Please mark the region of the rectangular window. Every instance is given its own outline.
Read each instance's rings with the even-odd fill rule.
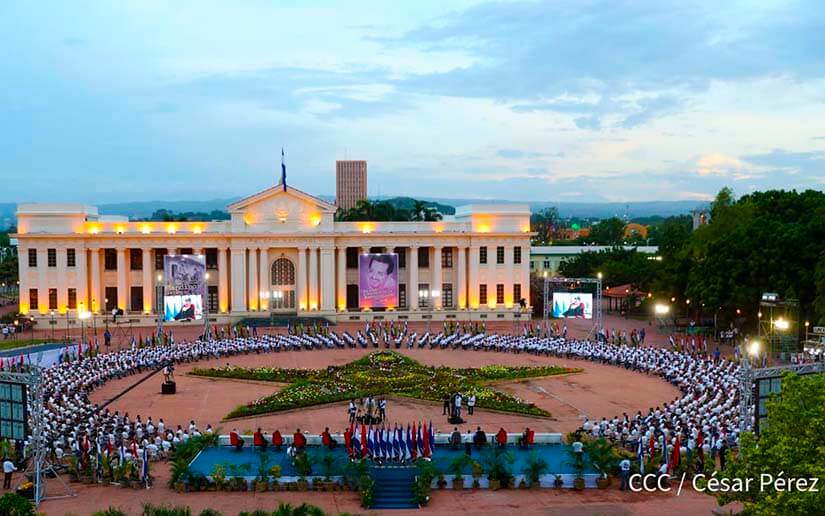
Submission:
[[[441,252],[441,262],[442,268],[453,268],[453,255],[452,248],[444,248]]]
[[[112,309],[117,308],[118,295],[118,291],[117,287],[105,287],[104,291],[105,295],[104,302],[105,303],[104,308],[107,312],[111,312]]]
[[[479,304],[482,306],[487,305],[487,285],[485,284],[480,284],[479,287]]]
[[[445,308],[454,308],[453,299],[453,289],[452,284],[448,283],[442,285],[442,306]]]
[[[504,247],[499,245],[496,249],[496,263],[500,265],[500,264],[504,264]]]
[[[37,267],[37,253],[36,249],[31,248],[29,249],[28,250],[28,266],[31,267]]]
[[[129,249],[130,270],[143,270],[143,258],[141,249]]]
[[[143,290],[142,286],[132,286],[130,290],[130,307],[131,311],[135,312],[139,312],[143,310]]]
[[[487,246],[483,246],[479,248],[479,263],[482,264],[487,264]]]
[[[57,253],[56,249],[50,249],[52,248],[48,249],[47,250],[47,263],[48,267],[52,268],[57,266]]]
[[[206,256],[206,269],[218,269],[218,249],[214,248],[208,248],[205,250]]]
[[[514,302],[519,304],[522,298],[521,291],[521,284],[517,283],[513,285],[513,292]]]
[[[104,266],[105,270],[117,270],[117,251],[114,249],[108,248],[104,250]]]
[[[164,267],[164,258],[168,251],[166,248],[154,248],[154,253],[155,271],[162,271]]]
[[[504,302],[504,285],[502,284],[497,284],[496,287],[496,303],[499,304],[503,304]]]
[[[543,263],[543,268],[545,269],[549,269],[550,267],[550,261],[548,260],[544,260]]]
[[[397,247],[393,250],[398,256],[398,266],[400,270],[406,268],[406,248],[402,247]]]
[[[346,250],[346,269],[358,269],[358,248],[348,247]]]
[[[430,247],[419,247],[418,250],[418,264],[419,268],[429,268],[429,254]]]
[[[75,288],[68,288],[67,305],[67,309],[77,309],[77,296]]]
[[[399,308],[406,309],[407,307],[407,299],[406,284],[399,284]]]
[[[49,288],[48,291],[49,306],[49,310],[57,310],[57,288]]]
[[[218,285],[208,285],[207,302],[207,309],[209,313],[217,313],[219,309],[218,304]]]
[[[357,310],[359,307],[359,286],[356,284],[348,284],[346,292],[347,300],[347,310]]]
[[[70,248],[68,249],[67,250],[67,266],[70,267],[76,267],[76,251],[74,248]]]
[[[514,264],[521,264],[522,262],[522,248],[519,246],[515,247],[514,248]]]
[[[533,269],[535,268],[535,264],[532,260],[530,263],[530,268]]]
[[[192,255],[193,253],[193,249],[191,248],[181,248],[179,254],[184,255]]]
[[[431,306],[430,299],[429,284],[422,283],[418,285],[419,293],[419,308],[426,308]]]
[[[39,306],[38,289],[29,289],[29,306],[30,310],[38,310]]]

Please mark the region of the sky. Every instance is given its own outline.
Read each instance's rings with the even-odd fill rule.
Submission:
[[[755,190],[825,188],[825,5],[819,0],[800,1],[650,2],[613,0],[549,1],[204,1],[0,2],[0,202],[46,201],[99,203],[142,200],[212,199],[248,195],[278,182],[281,148],[285,150],[289,184],[317,195],[335,194],[335,159],[368,160],[370,194],[550,201],[707,200],[726,185],[739,196]]]

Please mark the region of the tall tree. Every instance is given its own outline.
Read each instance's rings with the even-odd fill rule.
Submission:
[[[549,207],[531,214],[530,220],[531,226],[531,230],[537,233],[533,239],[533,243],[538,245],[549,244],[556,236],[562,225],[561,218],[556,207]]]
[[[592,226],[591,227],[590,235],[585,240],[590,243],[594,243],[602,245],[616,245],[621,243],[623,238],[625,223],[620,219],[616,217],[606,219],[602,220]]]

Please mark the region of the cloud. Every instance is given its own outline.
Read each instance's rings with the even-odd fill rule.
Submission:
[[[697,173],[701,176],[717,175],[718,176],[727,176],[745,169],[747,165],[738,159],[717,153],[712,153],[701,156],[697,159],[695,164]]]
[[[668,95],[660,95],[662,96],[649,97],[640,99],[636,104],[638,107],[638,111],[626,117],[619,125],[624,128],[633,128],[645,124],[652,119],[661,117],[676,112],[682,105],[682,100],[674,96]]]
[[[825,151],[819,151],[797,152],[780,149],[774,149],[767,153],[746,155],[741,158],[748,163],[776,173],[796,175],[797,174],[810,175],[816,177],[820,177],[825,176]]]
[[[588,117],[579,117],[574,119],[574,122],[577,127],[581,129],[588,129],[597,131],[601,129],[601,119],[597,116],[590,116]]]
[[[529,159],[540,158],[548,155],[538,152],[520,150],[516,149],[501,149],[496,152],[497,156],[507,159],[521,159],[525,158]]]

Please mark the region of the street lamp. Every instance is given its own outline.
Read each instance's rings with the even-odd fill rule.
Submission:
[[[50,316],[51,336],[51,340],[54,341],[55,325],[55,314],[54,310],[50,310]]]
[[[14,329],[15,341],[17,341],[19,332],[18,326],[19,328],[19,322],[16,318],[14,321]]]
[[[600,281],[603,277],[603,276],[602,272],[597,272],[597,277]]]
[[[774,321],[774,325],[778,330],[782,330],[783,331],[789,329],[790,325],[789,321],[784,319],[785,318],[780,317],[780,318]]]
[[[658,303],[654,305],[654,310],[655,314],[660,315],[664,315],[668,314],[670,310],[670,306],[662,303]]]
[[[35,319],[33,315],[31,315],[29,319],[30,319],[31,335],[31,343],[33,346],[34,342],[33,332],[34,326],[34,319]]]
[[[759,340],[755,339],[751,341],[749,345],[748,352],[751,357],[755,357],[758,356],[759,352],[760,344]]]

